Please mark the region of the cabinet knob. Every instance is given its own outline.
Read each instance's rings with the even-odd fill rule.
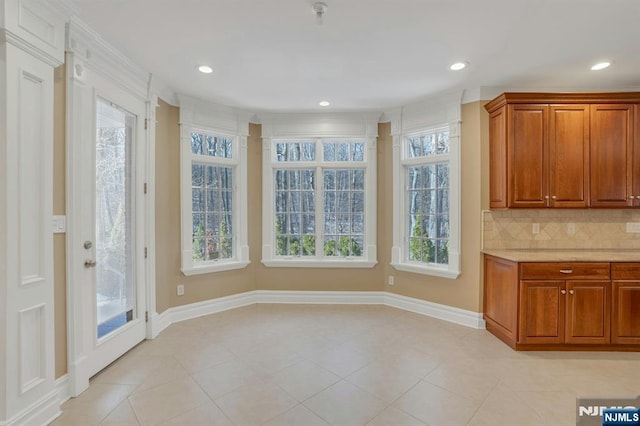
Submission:
[[[549,198],[549,196],[547,195],[544,197],[547,201]]]
[[[561,291],[560,289],[561,294],[564,294],[562,295],[566,294],[566,290],[562,289]]]
[[[574,294],[574,290],[569,290],[569,294],[573,295]]]
[[[551,198],[554,200],[557,199],[557,196],[553,195]]]
[[[630,198],[629,199],[633,200],[633,199],[637,198],[632,195],[628,197]]]

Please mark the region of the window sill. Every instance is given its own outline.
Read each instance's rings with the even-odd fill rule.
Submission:
[[[372,268],[378,263],[374,259],[373,261],[349,258],[345,259],[327,260],[313,260],[296,258],[292,257],[293,258],[282,258],[278,259],[262,260],[263,264],[268,267],[278,267],[301,268]]]
[[[185,276],[190,276],[202,274],[213,273],[227,271],[231,270],[242,269],[246,267],[250,264],[250,261],[223,261],[221,262],[208,263],[200,266],[195,266],[188,268],[182,268],[181,271]]]
[[[405,263],[392,263],[391,264],[396,270],[415,273],[440,277],[451,279],[455,279],[459,277],[461,273],[459,270],[451,270],[446,266],[442,267]]]

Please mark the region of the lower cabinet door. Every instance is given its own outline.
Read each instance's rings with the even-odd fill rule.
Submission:
[[[563,343],[565,330],[565,281],[545,280],[522,280],[520,284],[519,343],[528,344],[542,344]]]
[[[613,298],[612,339],[612,343],[617,344],[640,344],[640,280],[636,281],[613,281]]]
[[[611,306],[610,291],[611,281],[566,281],[566,316],[565,343],[572,344],[609,344],[611,340],[610,331]]]

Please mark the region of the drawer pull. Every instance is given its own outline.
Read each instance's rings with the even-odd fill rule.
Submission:
[[[563,269],[559,270],[560,273],[565,274],[572,274],[573,272],[573,270],[571,269]]]

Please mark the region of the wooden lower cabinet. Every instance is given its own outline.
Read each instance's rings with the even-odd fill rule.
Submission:
[[[610,340],[610,281],[569,281],[547,280],[534,281],[524,280],[520,282],[520,332],[518,342],[528,344],[608,344]]]
[[[484,268],[484,316],[488,330],[513,348],[520,350],[640,350],[640,263],[575,262],[515,262],[493,256],[485,255]]]
[[[611,281],[567,281],[565,299],[565,342],[571,344],[610,344],[611,301],[610,297],[611,291]]]
[[[565,326],[564,328],[565,319],[564,294],[565,281],[520,281],[520,295],[519,343],[556,344],[564,342]]]
[[[640,345],[640,263],[614,263],[612,266],[612,296],[613,300],[612,307],[612,342],[616,344],[635,344]]]

